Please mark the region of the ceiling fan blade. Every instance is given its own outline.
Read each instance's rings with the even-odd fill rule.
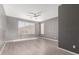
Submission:
[[[28,12],[28,15],[27,16],[36,18],[42,15],[40,14],[43,12],[39,11],[37,12]]]
[[[33,12],[29,12],[29,14],[35,14]]]

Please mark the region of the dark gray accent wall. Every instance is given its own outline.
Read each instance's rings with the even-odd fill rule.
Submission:
[[[20,39],[22,37],[18,36],[18,21],[23,21],[28,22],[35,23],[35,34],[30,34],[23,36],[24,38],[31,37],[35,37],[39,36],[39,23],[38,22],[30,21],[29,21],[25,19],[16,18],[16,17],[7,16],[7,40],[6,38],[7,42],[9,40],[13,40]]]
[[[0,50],[2,46],[3,46],[5,38],[6,28],[5,30],[6,26],[6,16],[4,10],[3,5],[0,4]]]
[[[56,39],[57,41],[58,37],[58,17],[54,17],[54,18],[49,19],[40,23],[40,24],[43,23],[44,23],[44,34],[42,34],[40,35],[48,38]]]
[[[69,4],[67,5],[61,5],[59,8],[59,47],[69,50],[74,52],[79,53],[79,5],[75,4]]]

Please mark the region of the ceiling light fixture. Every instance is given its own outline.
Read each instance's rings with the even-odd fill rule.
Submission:
[[[27,13],[30,15],[27,16],[30,16],[33,20],[37,20],[39,16],[40,18],[41,14],[41,11],[37,12],[31,12]]]

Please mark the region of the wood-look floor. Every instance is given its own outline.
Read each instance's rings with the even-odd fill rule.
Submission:
[[[33,40],[29,40],[16,42],[11,42],[7,43],[2,53],[2,55],[71,55],[71,54],[67,52],[57,48],[57,43],[53,41],[44,39],[37,39]]]

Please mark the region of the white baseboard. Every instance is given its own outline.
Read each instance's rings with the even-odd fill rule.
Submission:
[[[1,55],[5,47],[6,43],[5,42],[2,48],[1,47],[0,55]]]
[[[59,47],[57,48],[60,49],[69,53],[73,54],[74,55],[79,55],[77,53],[73,52],[70,51]]]
[[[43,37],[39,37],[41,38],[53,41],[58,42],[58,40],[49,38]]]
[[[22,39],[10,40],[4,42],[16,42],[20,41],[31,40],[39,39],[36,37],[32,37],[34,38],[26,38]]]

